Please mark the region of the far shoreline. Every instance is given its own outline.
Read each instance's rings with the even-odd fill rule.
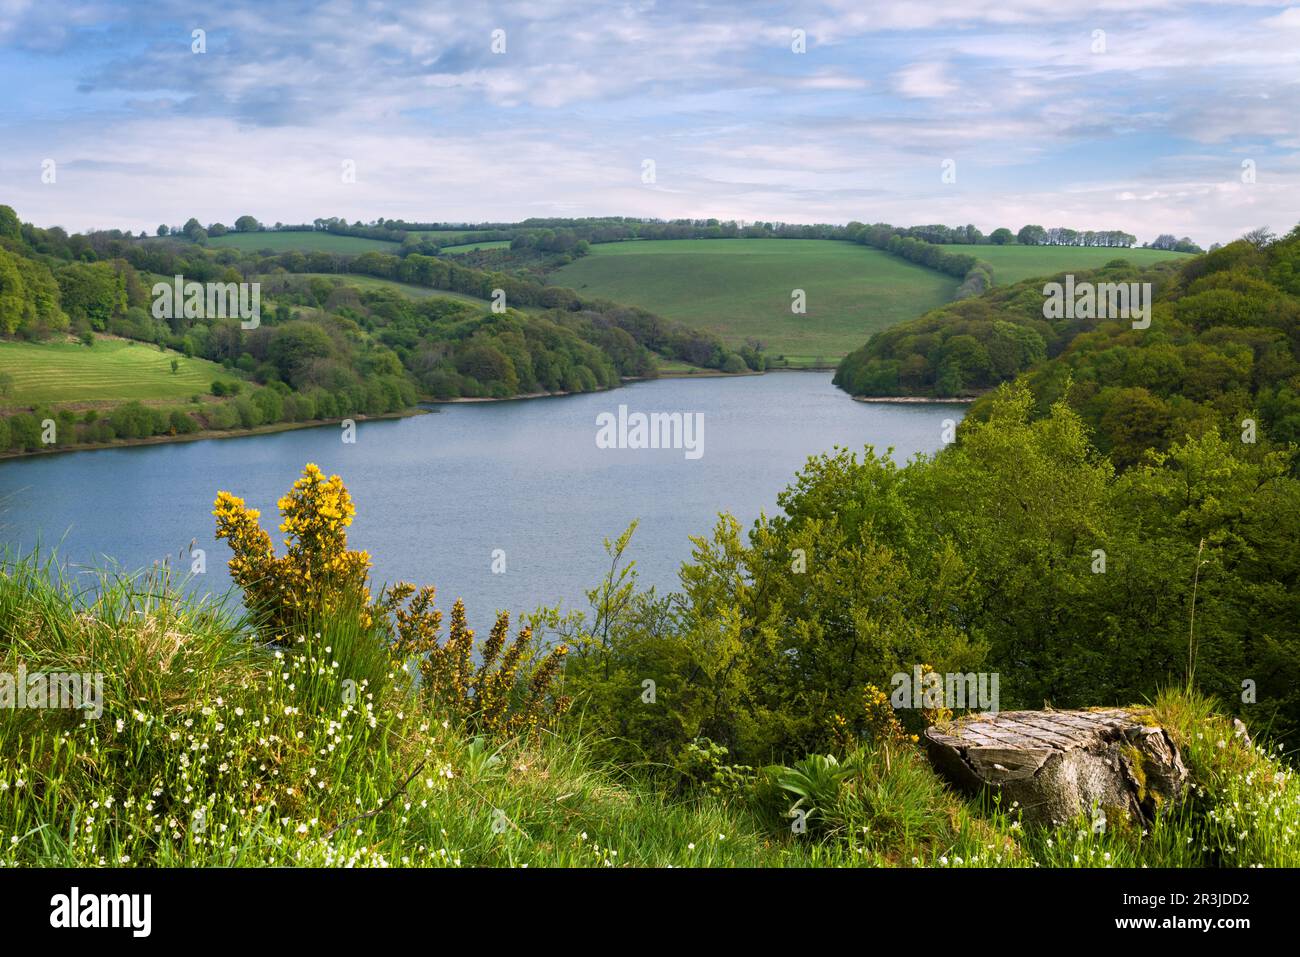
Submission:
[[[212,440],[221,440],[279,433],[339,424],[350,418],[357,422],[391,420],[427,414],[436,414],[438,406],[446,405],[511,402],[589,394],[562,391],[558,392],[538,392],[502,397],[458,397],[441,399],[421,396],[416,406],[401,411],[370,415],[361,414],[295,422],[282,422],[245,429],[207,430],[186,434],[166,434],[134,439],[116,439],[109,442],[82,443],[30,450],[12,450],[0,452],[0,462],[50,455]],[[741,378],[779,373],[830,372],[828,368],[800,367],[785,367],[739,373],[727,373],[716,370],[682,373],[666,373],[651,377],[622,377],[622,384],[649,382],[663,379],[722,378]],[[856,402],[886,404],[969,404],[977,401],[977,397],[942,398],[919,396],[847,396]],[[593,392],[612,392],[616,388],[605,388]]]
[[[359,414],[332,418],[277,423],[245,429],[217,430],[202,430],[194,433],[171,435],[167,434],[131,439],[118,439],[108,442],[81,443],[37,449],[0,452],[0,462],[39,456],[142,446],[161,445],[219,439],[231,439],[299,430],[339,424],[348,419],[358,422],[397,419],[434,413],[434,410],[418,407],[400,411],[370,415]]]
[[[851,396],[854,401],[866,403],[897,404],[968,404],[976,402],[978,397],[960,397],[944,398],[920,396],[885,396],[881,397],[865,396]]]

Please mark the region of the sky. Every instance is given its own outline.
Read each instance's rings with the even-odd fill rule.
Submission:
[[[1283,233],[1300,221],[1300,2],[1187,3],[1175,0],[890,2],[838,0],[810,3],[613,2],[295,2],[149,3],[0,0],[0,200],[38,226],[147,230],[197,217],[204,225],[250,214],[269,224],[342,216],[351,221],[504,222],[535,216],[631,216],[815,223],[974,224],[985,231],[1027,224],[1129,231],[1142,243],[1166,232],[1209,246],[1263,225]]]

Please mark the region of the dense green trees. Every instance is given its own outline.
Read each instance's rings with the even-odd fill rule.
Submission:
[[[1300,298],[1273,281],[1300,246],[1300,228],[1286,238],[1260,248],[1242,240],[1186,264],[1157,296],[1150,329],[1138,330],[1123,322],[1107,322],[1073,338],[1057,357],[1032,369],[1027,380],[1043,406],[1064,395],[1096,431],[1096,444],[1124,468],[1141,460],[1148,447],[1160,450],[1213,429],[1268,447],[1300,439]],[[978,403],[971,414],[985,414]]]
[[[59,269],[56,275],[60,290],[62,307],[74,323],[87,324],[95,331],[104,331],[111,320],[124,315],[127,307],[126,286],[124,276],[109,263],[71,263]]]
[[[0,246],[0,334],[11,336],[18,335],[27,338],[41,338],[67,329],[69,321],[60,304],[60,289],[49,269],[42,263],[8,251]]]
[[[1300,442],[1300,296],[1290,290],[1294,264],[1300,257],[1300,230],[1264,246],[1241,240],[1181,265],[1163,264],[1139,270],[1120,261],[1074,277],[1077,283],[1151,282],[1153,301],[1151,327],[1135,329],[1128,319],[1044,318],[1042,280],[1031,280],[946,306],[880,333],[841,363],[835,382],[856,395],[974,396],[1024,373],[1041,412],[1063,396],[1095,431],[1095,443],[1122,468],[1138,463],[1148,448],[1162,449],[1217,427],[1224,435],[1249,432],[1255,422],[1260,442]],[[976,403],[972,416],[986,415],[987,403]]]
[[[1062,401],[1040,416],[1034,395],[1022,384],[995,392],[987,419],[964,422],[953,447],[900,468],[870,450],[859,456],[842,449],[813,459],[777,501],[784,514],[758,520],[746,536],[731,517],[723,515],[710,537],[697,539],[677,596],[638,594],[631,580],[615,576],[592,596],[597,620],[569,623],[574,648],[565,685],[591,720],[621,737],[625,756],[670,761],[692,738],[703,735],[726,746],[739,763],[760,764],[833,748],[840,734],[869,734],[862,693],[869,683],[888,690],[892,675],[926,663],[940,672],[997,672],[1002,709],[1128,704],[1187,681],[1193,590],[1195,584],[1194,683],[1231,710],[1288,738],[1300,732],[1300,481],[1295,478],[1296,450],[1268,451],[1210,431],[1122,474],[1090,444],[1086,423]],[[655,682],[656,705],[637,703],[645,679]],[[899,713],[916,730],[920,715]]]
[[[5,205],[0,205],[0,239],[7,239],[15,241],[21,241],[21,225],[15,212],[12,207]]]

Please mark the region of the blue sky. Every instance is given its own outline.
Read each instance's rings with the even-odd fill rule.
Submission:
[[[985,230],[1035,224],[1133,231],[1142,241],[1168,231],[1209,245],[1263,224],[1284,231],[1300,220],[1300,3],[1203,4],[1156,0],[1067,5],[1053,0],[976,0],[918,3],[830,0],[820,3],[381,3],[64,3],[0,0],[0,200],[39,225],[147,229],[197,216],[204,224],[250,213],[267,222],[302,222],[321,216],[478,222],[553,215],[625,215],[817,222],[974,223]],[[193,53],[192,33],[205,30],[207,52]],[[956,182],[942,182],[944,160],[955,161]],[[41,182],[45,160],[55,161],[54,183]],[[1242,161],[1254,163],[1255,183],[1242,182]],[[806,53],[791,50],[795,30],[805,33]],[[655,162],[655,182],[642,182],[645,159]],[[505,53],[491,49],[495,30],[504,30]],[[343,181],[346,162],[355,164],[355,182]]]

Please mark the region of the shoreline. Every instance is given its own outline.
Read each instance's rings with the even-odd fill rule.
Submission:
[[[37,456],[153,445],[159,445],[218,439],[230,439],[297,430],[338,424],[349,418],[357,422],[399,419],[420,415],[434,414],[432,410],[416,407],[410,410],[372,415],[360,415],[272,424],[245,429],[229,430],[204,430],[183,435],[159,435],[142,438],[114,440],[110,442],[82,443],[31,450],[0,452],[0,462]]]
[[[436,414],[437,406],[446,405],[524,401],[587,394],[560,391],[523,394],[501,398],[487,397],[460,397],[444,399],[420,397],[415,407],[403,411],[371,415],[347,416],[259,426],[249,429],[221,430],[205,430],[183,435],[164,435],[53,447],[30,450],[0,452],[0,462],[39,456],[210,440],[234,439],[338,424],[348,417],[357,422],[399,419],[428,414]],[[802,367],[770,369],[761,372],[729,373],[713,370],[689,373],[668,373],[653,377],[623,377],[622,383],[650,382],[657,379],[736,378],[787,372],[824,372],[829,370]],[[976,397],[940,398],[917,396],[889,396],[881,397],[849,396],[855,402],[886,404],[969,404],[976,401]],[[609,392],[615,389],[599,389],[595,392]]]
[[[961,397],[947,398],[904,396],[872,397],[857,396],[850,397],[855,401],[866,403],[897,404],[970,404],[976,402],[978,397]]]
[[[420,398],[420,403],[426,405],[461,404],[506,402],[592,394],[614,391],[617,387],[592,390],[588,392],[576,393],[566,391],[529,393],[505,397],[459,397],[443,399],[431,398]],[[621,377],[621,384],[648,382],[665,379],[718,378],[735,378],[767,374],[764,372],[727,373],[714,370],[708,370],[704,372],[692,373],[662,373],[654,377],[643,376]],[[785,370],[766,370],[770,371],[787,371]]]
[[[815,372],[824,373],[834,371],[834,367],[779,367],[764,370],[729,373],[711,369],[692,372],[665,372],[655,376],[633,376],[620,378],[622,384],[654,381],[668,379],[741,378],[788,372]],[[462,404],[505,402],[562,397],[614,391],[611,387],[583,393],[574,393],[565,391],[528,393],[499,398],[493,397],[458,397],[445,399],[422,397],[418,401],[423,405]]]

